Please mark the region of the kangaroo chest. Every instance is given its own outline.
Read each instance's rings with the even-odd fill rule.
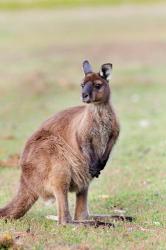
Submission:
[[[93,120],[93,124],[90,132],[91,134],[93,149],[98,156],[101,157],[102,157],[106,149],[112,130],[112,119],[111,114],[105,112],[101,115],[102,114],[97,114],[99,115],[94,117],[96,118]]]

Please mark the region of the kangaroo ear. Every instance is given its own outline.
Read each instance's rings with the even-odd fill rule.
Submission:
[[[99,73],[100,76],[108,81],[109,80],[111,79],[112,75],[112,64],[110,63],[105,63],[107,64],[103,64],[101,67],[101,69]]]
[[[85,74],[92,73],[92,68],[90,64],[86,59],[83,63],[83,70]]]

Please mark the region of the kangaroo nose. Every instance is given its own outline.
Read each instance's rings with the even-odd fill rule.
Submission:
[[[89,94],[87,93],[82,93],[83,102],[88,103],[92,102],[91,101],[90,99],[91,99]]]
[[[85,98],[89,97],[89,94],[88,93],[84,93],[82,94],[83,98]]]

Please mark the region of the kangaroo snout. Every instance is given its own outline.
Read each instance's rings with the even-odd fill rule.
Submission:
[[[89,103],[93,100],[90,99],[92,99],[92,95],[93,87],[91,83],[87,83],[83,88],[82,93],[82,98],[83,102],[88,103]]]

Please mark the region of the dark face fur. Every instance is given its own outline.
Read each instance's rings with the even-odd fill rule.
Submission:
[[[88,61],[84,61],[83,63],[83,67],[85,75],[85,76],[81,85],[82,87],[82,98],[83,102],[88,103],[100,104],[108,102],[110,95],[110,89],[108,81],[108,76],[109,78],[112,68],[112,64],[106,64],[102,65],[101,70],[99,73],[93,73],[92,70],[91,66]]]

